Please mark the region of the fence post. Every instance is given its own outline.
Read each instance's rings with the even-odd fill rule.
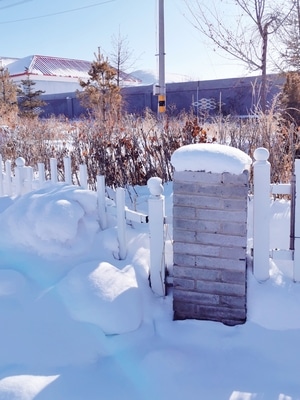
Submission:
[[[254,194],[253,201],[253,271],[256,279],[261,282],[267,280],[269,277],[269,258],[270,218],[270,164],[268,161],[269,151],[261,146],[254,151],[254,155],[255,161],[253,165]]]
[[[64,157],[63,159],[64,165],[64,169],[65,183],[70,184],[72,184],[72,180],[71,163],[71,158],[69,157]]]
[[[125,205],[125,190],[122,188],[117,188],[116,190],[116,194],[117,216],[117,228],[119,247],[119,259],[123,260],[124,259],[125,259],[127,254],[126,233],[126,226]]]
[[[57,183],[58,179],[57,174],[57,159],[55,158],[50,158],[50,163],[51,177],[51,181],[53,184]]]
[[[12,188],[11,171],[11,162],[10,160],[6,160],[5,163],[5,180],[6,194],[9,196],[13,195],[12,194]]]
[[[300,221],[300,160],[296,158],[295,163],[295,176],[296,180],[295,195],[295,232],[294,251],[293,270],[293,278],[295,282],[300,282],[300,225],[299,227]]]
[[[80,186],[85,189],[88,189],[88,185],[87,170],[87,165],[85,164],[80,164],[79,167],[79,174]]]
[[[24,167],[23,174],[24,172],[24,189],[25,193],[32,191],[33,177],[33,168],[30,166],[26,166],[28,167]]]
[[[38,163],[38,167],[39,181],[39,187],[40,189],[43,185],[45,181],[45,167],[44,163]]]
[[[3,165],[2,156],[0,153],[0,196],[1,198],[4,194],[3,187]]]
[[[164,244],[165,238],[164,226],[165,208],[165,197],[162,195],[163,191],[162,180],[156,176],[148,180],[147,184],[150,194],[148,201],[149,226],[150,236],[150,281],[152,290],[159,296],[165,296],[165,248]]]
[[[22,195],[24,186],[24,181],[25,175],[24,177],[25,159],[22,157],[18,157],[15,161],[16,166],[15,173],[15,182],[16,188],[15,186],[16,194],[18,196]]]
[[[107,228],[107,219],[106,210],[105,189],[105,177],[102,175],[97,175],[97,188],[98,208],[98,214],[100,222],[100,225],[102,229],[103,230]]]

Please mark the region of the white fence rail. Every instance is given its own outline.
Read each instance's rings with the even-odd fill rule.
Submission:
[[[149,178],[148,185],[150,193],[148,203],[148,215],[131,210],[125,206],[125,190],[117,187],[116,195],[117,232],[119,247],[118,259],[125,259],[127,254],[127,240],[126,235],[127,225],[127,221],[142,223],[149,223],[150,255],[150,281],[152,289],[158,296],[165,296],[165,227],[167,218],[165,216],[165,199],[163,195],[163,189],[160,178]],[[15,162],[16,167],[13,172],[11,161],[7,160],[4,165],[0,154],[0,197],[7,196],[20,196],[44,185],[46,181],[45,174],[45,167],[43,163],[38,163],[38,172],[35,178],[32,167],[25,166],[25,160],[20,156]],[[97,188],[98,214],[100,226],[102,230],[108,228],[107,218],[105,176],[97,176]],[[72,185],[71,159],[65,156],[64,161],[64,182]],[[83,164],[79,168],[79,176],[80,186],[84,189],[88,189],[88,183],[87,166]],[[57,162],[56,158],[50,158],[50,181],[54,184],[58,183]]]
[[[258,281],[266,281],[269,277],[269,258],[293,261],[293,278],[295,282],[300,282],[300,160],[295,159],[294,176],[291,184],[271,184],[270,179],[270,163],[268,162],[269,154],[268,150],[264,148],[257,148],[254,153],[255,161],[253,165],[254,197],[253,195],[253,271],[254,275]],[[275,194],[286,195],[291,195],[291,216],[290,249],[270,249],[270,196]]]
[[[300,160],[295,160],[294,184],[270,184],[270,165],[268,161],[269,153],[266,148],[259,148],[254,152],[253,177],[254,188],[253,203],[253,273],[258,281],[266,281],[269,277],[269,258],[293,261],[293,277],[296,282],[300,282]],[[153,291],[160,296],[165,296],[165,248],[166,224],[171,223],[165,215],[165,200],[160,178],[149,178],[148,186],[150,193],[148,201],[148,215],[128,209],[125,205],[125,191],[122,187],[116,190],[117,231],[119,247],[118,257],[123,260],[127,254],[126,221],[149,224],[150,254],[150,280]],[[45,175],[45,167],[43,163],[38,163],[38,173],[35,177],[32,167],[27,167],[23,158],[19,158],[15,161],[16,166],[12,172],[12,162],[7,159],[4,163],[0,154],[0,196],[19,196],[32,190],[43,186],[46,180]],[[291,240],[289,249],[270,249],[270,195],[291,195],[292,210],[291,223]],[[105,176],[97,176],[98,215],[101,229],[106,229],[108,225],[107,220],[106,197]],[[72,184],[71,161],[67,156],[64,160],[64,183]],[[53,157],[50,161],[50,178],[52,183],[58,183],[57,160]],[[81,165],[79,171],[80,185],[84,190],[88,188],[87,170],[86,165]]]

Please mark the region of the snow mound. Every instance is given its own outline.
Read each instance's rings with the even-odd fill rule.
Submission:
[[[50,384],[58,378],[60,375],[46,376],[20,375],[18,376],[13,376],[4,378],[0,380],[0,390],[2,399],[17,400],[21,399],[24,400],[30,400],[37,396],[41,392]]]
[[[3,269],[5,270],[0,270],[0,299],[5,298],[15,297],[17,296],[25,290],[26,286],[26,280],[19,272],[8,269]]]
[[[251,159],[247,154],[236,148],[224,145],[207,143],[202,143],[200,144],[192,144],[183,146],[175,151],[172,155],[171,162],[176,171],[202,171],[214,173],[219,173],[228,172],[234,174],[241,174],[244,170],[248,170],[253,161]]]
[[[273,260],[270,259],[270,279],[262,284],[255,281],[254,277],[250,274],[248,284],[251,297],[251,302],[248,308],[248,318],[256,324],[267,329],[279,330],[279,331],[300,329],[300,308],[299,310],[300,294],[297,285],[293,282],[292,278],[287,277],[276,265]],[[292,266],[289,262],[288,270],[292,271]]]
[[[24,246],[43,255],[55,254],[59,255],[78,254],[82,253],[86,250],[86,245],[91,243],[95,235],[99,229],[99,225],[97,221],[97,196],[95,192],[81,189],[75,186],[71,186],[63,184],[53,185],[50,184],[39,190],[31,192],[19,198],[0,215],[0,222],[1,226],[6,226],[5,234],[1,236],[0,242],[9,243],[14,243],[14,245]]]
[[[120,334],[136,330],[140,326],[142,319],[142,295],[137,283],[135,272],[132,266],[127,266],[122,271],[107,262],[102,262],[98,264],[94,262],[89,262],[80,265],[71,271],[57,286],[57,290],[70,314],[76,320],[91,323],[100,327],[105,334]]]

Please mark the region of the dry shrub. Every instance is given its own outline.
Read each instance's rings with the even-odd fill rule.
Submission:
[[[207,140],[205,132],[198,124],[194,117],[186,114],[176,118],[165,117],[158,121],[154,114],[147,110],[143,118],[130,115],[125,115],[120,123],[108,127],[93,120],[81,121],[77,127],[78,131],[73,139],[74,150],[73,155],[76,159],[76,164],[84,163],[88,166],[89,183],[94,186],[97,174],[105,175],[108,186],[144,185],[151,176],[160,176],[163,181],[171,181],[173,170],[170,161],[172,153],[179,147],[188,143],[194,143]]]
[[[271,181],[274,183],[285,183],[289,182],[293,171],[294,160],[300,147],[299,129],[295,125],[288,122],[282,118],[282,114],[278,108],[277,98],[275,98],[268,112],[264,113],[258,109],[247,118],[230,117],[218,119],[213,124],[218,142],[232,146],[240,149],[246,153],[255,161],[254,156],[255,149],[259,147],[264,147],[268,149],[270,154],[269,159],[271,166]]]
[[[58,172],[63,177],[63,157],[69,154],[68,143],[69,134],[66,130],[67,128],[66,123],[57,118],[53,118],[46,120],[19,118],[15,123],[5,130],[5,133],[1,135],[0,142],[0,150],[3,160],[11,160],[13,167],[17,157],[24,157],[26,165],[31,166],[36,170],[38,162],[45,163],[48,178],[50,169],[50,158],[55,157],[58,161]]]
[[[293,166],[293,159],[299,148],[299,131],[293,125],[287,126],[280,118],[274,107],[266,114],[259,112],[246,119],[227,117],[220,117],[201,125],[193,113],[182,113],[177,116],[164,115],[161,119],[147,109],[144,116],[124,115],[119,121],[105,124],[91,118],[70,122],[63,118],[38,119],[34,120],[20,119],[6,132],[0,135],[0,152],[4,161],[9,158],[13,163],[18,156],[24,157],[27,164],[37,169],[37,162],[45,163],[47,176],[50,176],[50,158],[55,157],[58,161],[59,180],[64,180],[63,158],[67,156],[71,158],[74,183],[78,183],[78,175],[79,165],[83,163],[87,165],[90,188],[95,188],[96,178],[99,174],[104,175],[108,186],[114,187],[130,185],[144,185],[151,176],[160,176],[164,182],[172,180],[173,170],[170,160],[174,151],[181,146],[192,143],[217,142],[239,148],[252,157],[255,149],[262,146],[269,150],[273,182],[289,182]]]

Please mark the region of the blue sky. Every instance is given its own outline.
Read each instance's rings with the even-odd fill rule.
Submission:
[[[0,0],[0,34],[1,38],[0,55],[6,57],[23,57],[34,54],[92,60],[98,47],[108,56],[112,49],[112,36],[117,36],[120,29],[122,37],[127,37],[129,46],[132,51],[135,61],[133,69],[157,70],[157,16],[158,0],[53,0]],[[231,61],[216,54],[210,46],[205,45],[199,33],[187,20],[184,16],[185,8],[183,0],[165,0],[165,30],[166,74],[172,73],[181,74],[196,80],[215,79],[242,76],[246,75],[244,68],[235,61]]]

